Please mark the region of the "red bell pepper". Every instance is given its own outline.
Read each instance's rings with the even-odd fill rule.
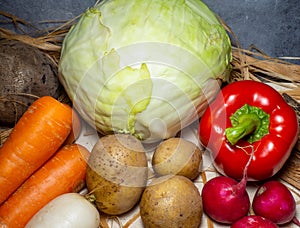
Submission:
[[[199,129],[199,138],[201,143],[210,151],[214,166],[222,174],[237,179],[241,179],[243,175],[243,170],[253,149],[254,155],[252,160],[248,169],[248,180],[263,180],[273,176],[281,169],[288,158],[298,138],[299,127],[296,113],[291,106],[287,104],[281,95],[269,85],[259,82],[247,80],[232,83],[225,86],[206,110],[200,120]]]

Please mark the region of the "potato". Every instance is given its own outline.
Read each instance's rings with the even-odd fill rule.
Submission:
[[[200,226],[203,212],[202,200],[199,191],[192,181],[184,176],[175,175],[168,175],[159,177],[152,182],[143,192],[140,204],[140,212],[141,218],[146,228],[172,228],[176,227],[187,228],[197,228]]]
[[[144,189],[147,183],[148,173],[148,163],[145,151],[140,141],[131,135],[121,134],[116,134],[101,137],[93,148],[88,163],[89,165],[87,169],[86,180],[87,189],[95,199],[95,203],[98,209],[106,214],[115,215],[123,214],[135,206],[139,200]]]
[[[181,138],[170,138],[160,143],[156,149],[153,155],[152,160],[152,165],[154,170],[158,175],[162,175],[175,174],[184,176],[192,180],[196,178],[199,175],[202,162],[202,152],[198,146],[191,142]]]
[[[33,102],[38,97],[45,95],[49,95],[58,98],[60,85],[57,75],[57,66],[40,50],[30,45],[14,40],[0,40],[0,78],[1,82],[0,87],[0,110],[6,110],[1,112],[0,113],[0,124],[3,126],[13,126],[21,116]]]

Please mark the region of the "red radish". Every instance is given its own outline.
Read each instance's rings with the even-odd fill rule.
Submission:
[[[202,190],[202,194],[203,206],[205,213],[214,220],[218,222],[223,223],[230,224],[247,215],[250,207],[250,202],[248,194],[245,190],[245,181],[239,183],[235,180],[231,178],[223,176],[219,176],[212,179],[207,182],[204,186]]]
[[[220,176],[213,178],[206,183],[203,187],[202,192],[203,208],[206,214],[214,220],[220,223],[231,224],[235,222],[248,214],[250,207],[250,201],[249,196],[246,190],[247,180],[247,170],[251,162],[254,152],[252,147],[252,152],[250,157],[245,167],[242,180],[238,182],[230,177]]]
[[[256,215],[248,215],[250,216],[246,216],[240,219],[231,225],[231,228],[246,228],[244,227],[251,228],[256,228],[260,227],[267,228],[278,228],[278,226],[270,220],[260,216]]]
[[[289,222],[293,220],[297,225],[297,222],[300,227],[299,221],[295,218],[296,210],[296,203],[291,192],[285,185],[278,181],[273,180],[265,183],[258,188],[253,198],[252,206],[255,214],[267,218],[275,223],[280,224],[284,224]]]

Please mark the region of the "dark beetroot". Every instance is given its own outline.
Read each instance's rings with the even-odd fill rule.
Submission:
[[[260,216],[256,215],[250,215],[242,218],[231,225],[231,228],[278,228],[278,226],[270,220]]]
[[[296,210],[296,203],[291,192],[285,185],[278,181],[273,180],[265,183],[260,186],[257,190],[254,196],[252,204],[253,210],[255,214],[266,218],[272,221],[277,224],[284,224],[289,222],[295,219],[296,220],[295,216]]]

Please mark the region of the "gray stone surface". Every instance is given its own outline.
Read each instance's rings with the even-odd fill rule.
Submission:
[[[269,55],[276,57],[289,56],[296,57],[300,57],[300,4],[299,0],[204,0],[204,2],[226,22],[237,36],[243,48],[247,48],[253,44],[260,49]],[[34,24],[41,21],[62,20],[67,20],[73,18],[95,3],[95,0],[0,0],[0,10],[13,14],[21,18]],[[0,27],[6,24],[2,22],[6,18],[0,17]],[[49,25],[44,23],[36,25],[41,28]],[[300,60],[296,62],[300,63]]]
[[[271,56],[278,57],[287,56],[300,57],[300,0],[204,0],[208,6],[216,12],[231,28],[238,38],[243,48],[247,48],[253,44],[260,49]]]

